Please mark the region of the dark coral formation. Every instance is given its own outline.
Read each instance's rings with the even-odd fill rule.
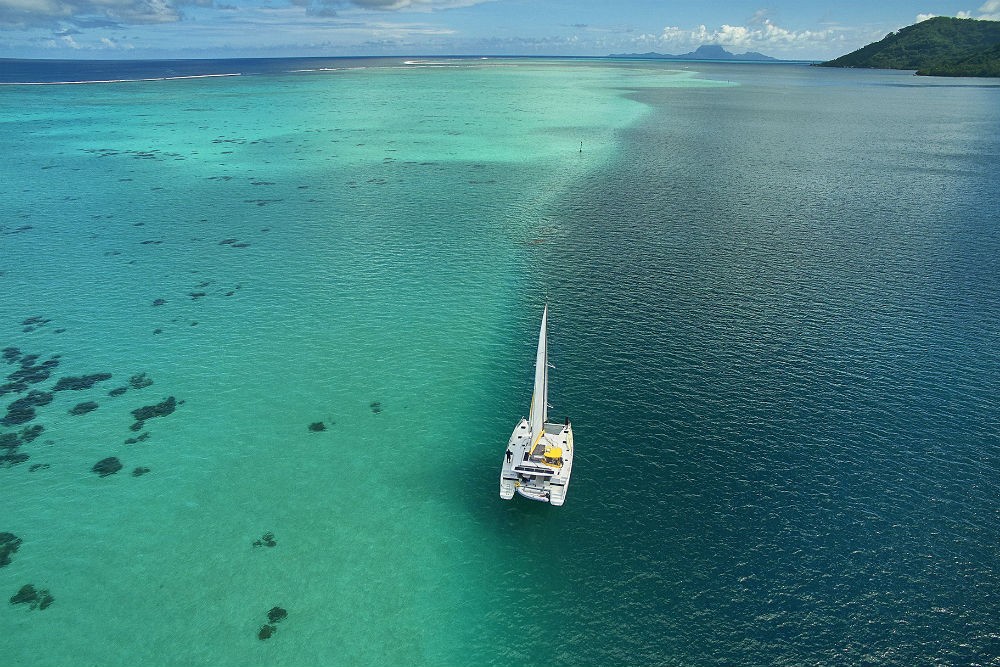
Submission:
[[[112,397],[122,396],[127,391],[127,387],[118,387],[113,389],[108,392],[108,395]]]
[[[141,389],[152,385],[154,381],[146,376],[148,375],[144,372],[129,377],[129,385],[134,389]]]
[[[100,406],[96,401],[86,401],[78,404],[69,410],[69,414],[76,416],[86,414],[95,410]]]
[[[2,352],[2,356],[3,360],[10,364],[14,363],[20,358],[21,354],[20,350],[16,347],[12,347],[3,348]]]
[[[277,629],[276,624],[287,618],[287,611],[281,607],[275,606],[267,613],[269,623],[262,626],[258,632],[258,639],[265,640],[273,636]]]
[[[274,539],[274,534],[271,532],[265,532],[261,538],[253,542],[253,547],[259,547],[263,546],[272,547],[276,546],[276,542]]]
[[[0,455],[0,467],[4,468],[8,468],[26,461],[30,458],[27,454],[15,452],[11,452],[6,454]]]
[[[108,457],[98,462],[92,467],[92,471],[103,477],[116,473],[123,467],[121,463],[117,457]]]
[[[37,609],[44,610],[54,602],[54,598],[47,589],[37,589],[31,584],[26,584],[14,595],[10,599],[11,605],[20,604],[28,604],[32,610]]]
[[[7,413],[0,422],[4,426],[13,426],[27,423],[35,418],[35,407],[46,405],[52,401],[52,394],[47,392],[32,390],[25,396],[12,402],[8,407]]]
[[[158,404],[146,406],[132,410],[132,414],[137,421],[129,428],[134,431],[142,430],[145,420],[156,417],[166,416],[174,412],[178,403],[175,397],[171,396]]]
[[[39,470],[42,470],[50,468],[50,464],[34,464],[29,467],[29,472],[35,472]]]
[[[220,241],[218,245],[227,245],[231,247],[238,248],[242,248],[249,247],[249,243],[239,241],[239,239],[233,238],[228,238]],[[261,205],[266,205],[264,204],[258,204]]]
[[[326,425],[322,422],[315,422],[308,425],[308,430],[312,432],[320,432],[326,430]]]
[[[150,432],[145,432],[136,437],[128,438],[123,443],[129,445],[138,443],[147,440],[150,436]]]
[[[17,451],[21,445],[29,443],[38,437],[45,428],[40,425],[36,425],[23,428],[19,434],[15,433],[8,433],[0,434],[0,449],[5,451],[0,457],[0,466],[5,468],[22,463],[29,459],[29,455]]]
[[[133,477],[138,477],[150,472],[150,468],[146,467],[136,467],[132,472]]]
[[[21,398],[16,400],[9,405],[9,410],[14,411],[27,407],[43,406],[51,403],[53,397],[51,393],[35,390],[31,390],[26,395]]]
[[[14,595],[10,599],[10,604],[19,604],[32,602],[36,600],[38,596],[37,592],[32,584],[26,584]]]
[[[36,390],[31,390],[22,400],[26,400],[32,405],[41,407],[47,405],[53,401],[53,395],[51,392],[47,392]]]
[[[0,396],[9,393],[18,393],[27,390],[27,383],[23,382],[10,382],[0,385]]]
[[[25,333],[29,333],[35,331],[36,329],[49,323],[52,320],[38,316],[33,316],[26,319],[22,322],[23,329],[21,330]]]
[[[378,414],[382,411],[382,407],[380,402],[373,402],[369,405],[373,413]]]
[[[105,381],[113,376],[109,373],[98,373],[77,377],[70,376],[61,378],[60,377],[52,391],[73,390],[79,390],[88,389],[94,386],[98,382]]]
[[[31,442],[41,435],[44,430],[44,426],[40,425],[34,425],[23,428],[20,434],[20,440],[23,445]]]
[[[155,306],[161,306],[166,304],[168,302],[164,299],[162,298],[158,298],[153,301],[152,305]]]
[[[11,561],[11,556],[16,553],[22,542],[21,538],[9,532],[0,532],[0,568],[8,565]]]
[[[29,385],[45,381],[50,377],[52,370],[59,364],[58,357],[54,357],[44,362],[35,364],[39,355],[25,355],[19,358],[20,368],[7,376],[8,382],[0,386],[0,396],[9,393],[19,393],[27,390]],[[9,363],[14,363],[20,353],[16,348],[6,348],[5,357]],[[8,354],[7,350],[12,350]]]

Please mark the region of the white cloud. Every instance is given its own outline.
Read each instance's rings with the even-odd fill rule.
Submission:
[[[413,12],[428,12],[473,6],[494,0],[288,0],[294,5],[316,8],[329,15],[334,14],[336,10],[352,8],[360,10],[386,12],[406,11]]]
[[[179,21],[180,15],[174,3],[169,0],[0,0],[0,26],[19,27],[54,25],[62,21],[84,20],[96,17],[129,24],[152,24]]]
[[[780,27],[758,12],[753,18],[751,27],[723,24],[720,28],[710,29],[703,24],[693,29],[685,29],[673,26],[666,26],[655,41],[666,47],[677,49],[688,49],[706,44],[714,44],[746,50],[762,50],[778,48],[785,51],[801,48],[814,48],[817,44],[829,42],[836,38],[836,31],[832,29],[795,31]],[[636,41],[650,41],[650,35],[643,35]]]
[[[100,46],[107,49],[126,50],[130,50],[134,48],[131,44],[125,43],[121,43],[108,37],[100,37],[99,42]]]
[[[399,10],[422,11],[429,11],[477,5],[491,0],[343,0],[331,4],[343,4],[352,5],[363,9],[395,11]]]
[[[770,11],[766,9],[757,9],[748,21],[749,24],[754,25],[761,24],[769,20],[768,16]]]
[[[66,22],[80,24],[99,19],[106,25],[110,23],[134,25],[172,23],[183,19],[182,8],[186,6],[210,7],[214,5],[213,0],[0,0],[0,27],[27,28],[34,27],[57,26]],[[472,6],[495,0],[287,0],[290,4],[309,8],[315,12],[333,15],[338,8],[355,12],[394,12],[398,11],[427,12]],[[263,8],[268,6],[267,0],[261,0]]]
[[[1000,21],[1000,0],[988,0],[978,9],[979,15],[977,18],[988,20],[996,20]]]
[[[954,17],[965,19],[971,18],[975,19],[1000,21],[1000,0],[988,0],[978,8],[977,12],[966,10],[956,12]],[[915,17],[918,23],[940,15],[931,13],[920,13]]]

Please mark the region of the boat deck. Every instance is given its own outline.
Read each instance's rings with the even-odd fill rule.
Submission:
[[[505,457],[501,473],[501,498],[510,499],[515,493],[529,499],[561,505],[564,499],[572,468],[573,456],[572,428],[569,424],[555,423],[545,423],[542,437],[535,443],[530,442],[527,420],[522,420],[514,430],[508,443],[508,450],[511,454],[509,462]],[[562,449],[562,466],[547,465],[542,461],[546,447],[558,447]]]

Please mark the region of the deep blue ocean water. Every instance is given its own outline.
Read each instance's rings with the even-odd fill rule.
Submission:
[[[31,353],[59,360],[52,376],[31,386],[49,392],[59,377],[110,372],[90,389],[58,391],[31,422],[2,427],[5,434],[43,423],[44,434],[14,450],[31,458],[1,469],[4,531],[22,540],[0,573],[0,593],[10,597],[28,582],[54,596],[46,609],[11,603],[0,609],[0,649],[10,664],[204,664],[993,665],[1000,659],[1000,230],[1000,86],[992,80],[928,79],[901,72],[839,71],[797,65],[512,61],[295,60],[246,63],[50,65],[22,81],[64,81],[244,73],[237,77],[0,89],[2,172],[0,347],[17,347],[5,377]],[[579,454],[566,506],[559,508],[497,498],[498,467],[509,430],[528,407],[537,317],[549,302],[552,412],[573,417]],[[184,403],[131,432],[132,410],[170,397]],[[269,640],[256,638],[275,604],[289,611]],[[90,466],[112,454],[126,467],[102,478]],[[144,371],[155,384],[136,389],[128,379]],[[85,415],[68,412],[87,399],[101,406]],[[276,546],[252,546],[272,531]]]

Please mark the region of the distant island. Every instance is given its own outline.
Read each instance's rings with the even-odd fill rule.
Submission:
[[[826,67],[842,67],[916,70],[917,75],[1000,77],[1000,21],[996,21],[935,17],[904,28],[858,50],[818,65]]]
[[[692,52],[679,55],[663,54],[654,52],[622,54],[612,54],[608,57],[616,58],[635,59],[693,60],[760,61],[780,62],[778,59],[755,52],[748,52],[741,54],[734,54],[719,45],[702,45]]]

